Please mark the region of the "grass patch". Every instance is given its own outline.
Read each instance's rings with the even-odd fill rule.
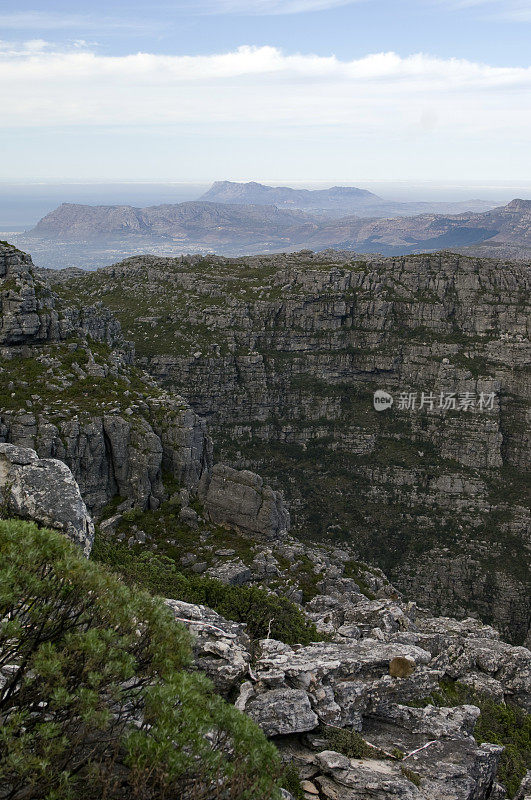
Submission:
[[[331,750],[342,754],[348,758],[384,758],[385,756],[383,752],[368,745],[363,738],[358,732],[344,728],[340,728],[332,726],[327,726],[324,731],[324,735],[329,745]]]
[[[421,783],[421,776],[416,772],[401,764],[401,772],[404,777],[412,783],[418,788],[420,787]]]

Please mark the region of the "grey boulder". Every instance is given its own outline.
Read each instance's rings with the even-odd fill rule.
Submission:
[[[217,464],[213,468],[205,499],[205,511],[212,522],[235,527],[253,534],[261,535],[269,539],[277,538],[283,531],[288,530],[290,523],[289,514],[280,493],[263,484],[263,479],[258,475],[247,470],[238,471],[223,464]]]
[[[69,468],[61,461],[54,459],[40,459],[34,450],[0,442],[0,504],[8,514],[34,521],[42,525],[59,530],[78,545],[86,556],[90,554],[94,537],[94,526],[81,496],[79,488]]]
[[[268,691],[251,700],[245,707],[246,712],[264,731],[268,736],[272,736],[306,732],[314,729],[318,723],[318,717],[312,710],[308,696],[305,691],[297,689],[279,689]]]

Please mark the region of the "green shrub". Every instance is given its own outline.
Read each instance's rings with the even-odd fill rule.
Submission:
[[[401,772],[403,776],[417,787],[420,787],[421,783],[421,776],[416,772],[401,764]]]
[[[358,732],[344,728],[339,728],[332,726],[327,726],[324,731],[325,737],[330,745],[330,749],[340,753],[344,755],[348,758],[373,758],[377,757],[380,751],[369,746]]]
[[[6,800],[115,800],[127,797],[139,800],[235,798],[248,800],[279,799],[280,764],[275,750],[254,723],[216,695],[206,677],[186,670],[191,658],[189,635],[161,602],[140,589],[132,591],[107,569],[82,557],[72,543],[59,534],[22,521],[0,521],[0,664],[5,681],[0,691],[0,795]]]
[[[98,536],[94,545],[93,557],[119,571],[126,582],[138,585],[164,597],[177,599],[187,602],[207,605],[228,619],[247,624],[247,629],[251,639],[265,638],[269,631],[271,637],[292,644],[298,643],[307,644],[320,638],[315,625],[307,620],[301,610],[287,598],[278,596],[256,586],[228,586],[217,580],[200,576],[183,575],[171,558],[150,552],[137,554],[126,546]]]
[[[281,781],[282,788],[286,790],[297,800],[303,800],[304,794],[301,784],[301,778],[298,770],[294,763],[289,763],[284,769]]]
[[[480,708],[481,714],[474,731],[474,736],[479,743],[488,742],[495,744],[503,745],[505,749],[501,757],[498,778],[506,788],[511,798],[515,794],[527,770],[531,768],[531,716],[518,707],[510,707],[502,704],[498,704],[486,698],[474,701]]]

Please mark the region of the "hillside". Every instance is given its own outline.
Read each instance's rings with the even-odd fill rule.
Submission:
[[[525,640],[529,626],[529,516],[525,472],[529,463],[529,438],[526,418],[529,392],[528,265],[441,253],[411,257],[355,259],[349,253],[303,253],[235,259],[190,257],[174,259],[138,258],[56,285],[65,301],[91,303],[97,298],[116,313],[129,337],[135,340],[140,361],[160,383],[183,394],[196,412],[207,419],[216,441],[218,457],[235,467],[258,470],[285,492],[290,502],[293,524],[303,537],[352,544],[375,564],[386,569],[397,586],[441,613],[461,614],[473,610],[517,641]],[[391,410],[382,414],[372,408],[374,390],[385,389],[396,398]],[[456,408],[440,408],[440,393],[454,395]],[[416,408],[400,407],[400,398],[416,395]],[[478,407],[480,394],[494,399],[490,410]],[[422,392],[432,396],[433,407],[419,408]],[[459,409],[459,398],[471,396],[474,402]]]
[[[29,241],[62,241],[75,244],[107,242],[122,248],[160,244],[169,248],[181,247],[183,251],[212,249],[231,254],[293,250],[299,247],[321,249],[330,247],[392,255],[468,246],[509,245],[524,249],[531,248],[531,201],[515,200],[507,205],[486,212],[451,215],[424,214],[419,216],[372,219],[350,216],[333,219],[269,205],[247,205],[201,202],[156,206],[139,209],[127,206],[90,206],[64,204],[43,218],[30,233]]]
[[[315,229],[314,219],[296,211],[281,211],[273,206],[232,206],[219,203],[186,202],[137,209],[129,206],[88,206],[65,203],[39,221],[31,233],[37,236],[57,236],[61,238],[80,239],[123,236],[149,236],[157,238],[212,241],[223,243],[230,241],[246,241],[258,236],[273,236],[299,239]]]
[[[479,212],[492,208],[495,204],[479,200],[452,202],[424,202],[420,201],[400,202],[385,200],[370,191],[354,187],[334,186],[328,189],[295,189],[288,187],[273,187],[254,182],[240,183],[229,181],[216,181],[206,193],[199,198],[202,201],[236,204],[273,204],[278,207],[301,209],[340,217],[349,214],[356,214],[363,217],[410,216],[423,213],[459,213],[467,211]]]
[[[238,800],[311,800],[318,797],[366,800],[368,792],[411,800],[519,800],[529,792],[531,651],[504,641],[497,630],[466,614],[479,613],[517,642],[523,640],[529,615],[525,495],[526,442],[524,438],[527,269],[522,265],[441,255],[356,261],[346,252],[253,258],[139,258],[90,274],[51,272],[52,287],[42,280],[27,255],[2,242],[0,255],[0,554],[4,746],[0,755],[0,784],[17,790],[12,800],[79,797],[121,799],[125,793],[155,798],[223,795]],[[401,396],[422,386],[434,394],[427,408],[403,407]],[[383,414],[373,409],[373,388],[392,391],[396,404]],[[215,435],[214,455],[205,422],[172,387],[182,384],[194,407],[201,405]],[[260,463],[276,488],[286,489],[291,515],[281,494],[248,468]],[[387,560],[406,591],[405,597],[377,565]],[[436,388],[447,398],[455,390],[459,406],[440,409]],[[110,307],[139,344],[136,357]],[[440,611],[453,608],[461,619],[433,615],[419,600]],[[460,408],[464,389],[472,396],[472,407]],[[62,734],[50,752],[50,731]],[[98,514],[96,530],[86,506]]]

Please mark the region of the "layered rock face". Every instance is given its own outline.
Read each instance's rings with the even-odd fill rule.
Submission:
[[[180,396],[159,390],[150,379],[134,366],[134,353],[131,344],[124,341],[118,321],[102,306],[69,306],[58,301],[47,285],[34,275],[30,258],[12,247],[0,245],[0,440],[36,450],[41,458],[61,459],[70,467],[90,510],[98,510],[117,495],[142,507],[156,507],[165,495],[163,473],[195,492],[200,481],[210,470],[212,463],[212,445],[203,422]]]
[[[0,440],[36,450],[41,458],[63,460],[72,471],[89,508],[97,512],[117,496],[142,508],[157,508],[167,495],[162,478],[167,477],[185,491],[188,503],[194,494],[199,495],[212,522],[240,527],[258,536],[275,537],[289,526],[289,516],[279,493],[266,486],[258,475],[218,465],[213,469],[212,445],[205,423],[178,394],[161,390],[148,375],[135,368],[133,347],[124,340],[117,320],[104,306],[69,306],[60,302],[44,282],[34,275],[30,257],[9,246],[0,247]]]
[[[78,487],[71,472],[63,462],[53,459],[40,459],[34,450],[9,444],[0,444],[0,507],[3,515],[19,517],[35,521],[44,526],[57,529],[64,533],[78,545],[88,557],[91,551],[94,537],[94,527]]]
[[[441,612],[462,615],[472,608],[518,643],[525,639],[529,624],[529,520],[524,473],[529,463],[528,405],[529,388],[528,265],[442,254],[387,259],[305,251],[298,254],[236,259],[187,257],[179,259],[140,257],[57,286],[65,298],[81,297],[87,303],[99,297],[114,310],[137,347],[141,361],[159,381],[183,394],[196,412],[207,419],[218,448],[218,457],[235,468],[256,470],[288,495],[293,523],[304,535],[354,543],[362,556],[384,567],[403,590]],[[373,408],[373,392],[379,388],[393,395],[394,406],[380,413]]]

